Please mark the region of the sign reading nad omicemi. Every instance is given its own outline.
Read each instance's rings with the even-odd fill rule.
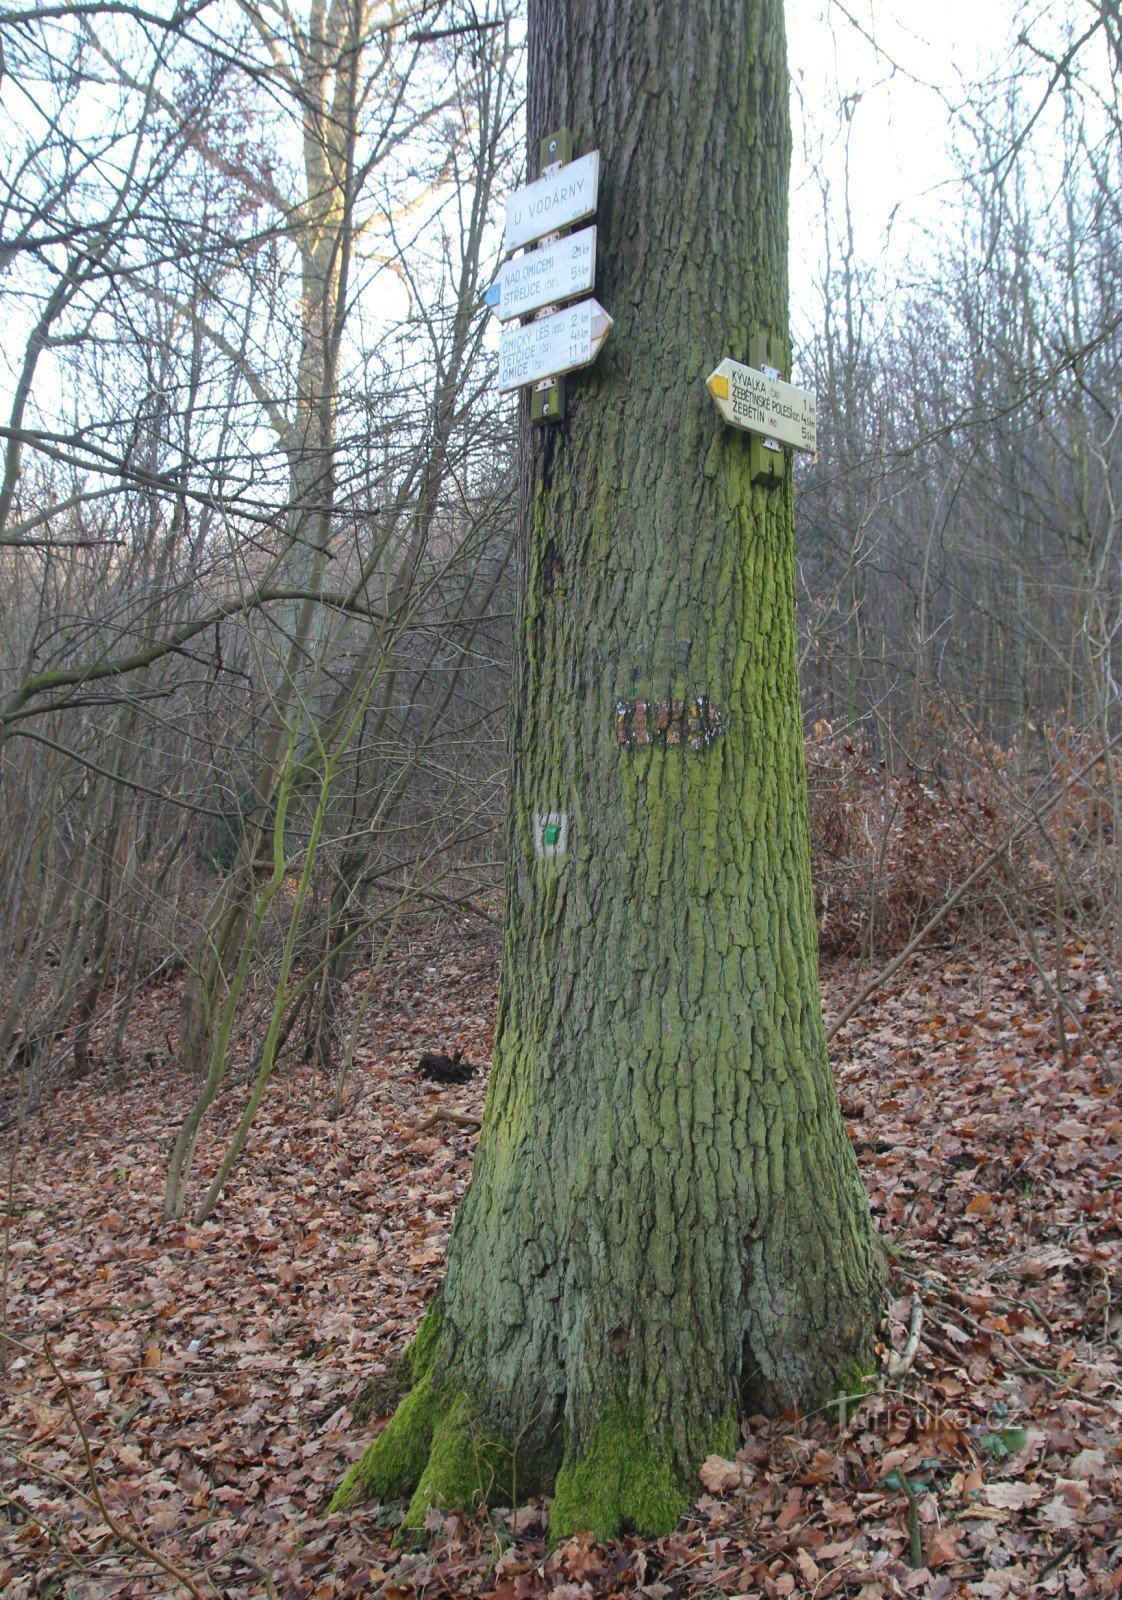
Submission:
[[[587,292],[595,282],[596,230],[595,225],[504,262],[499,272],[497,309],[500,320],[505,321]]]

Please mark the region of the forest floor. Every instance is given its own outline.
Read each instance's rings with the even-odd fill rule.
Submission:
[[[915,964],[844,1029],[833,1049],[843,1106],[881,1230],[895,1250],[886,1346],[904,1350],[916,1299],[924,1317],[915,1360],[847,1419],[791,1416],[755,1426],[734,1463],[709,1462],[691,1513],[669,1537],[598,1545],[580,1536],[551,1551],[541,1503],[472,1519],[437,1515],[426,1549],[392,1546],[392,1507],[327,1516],[327,1495],[393,1405],[388,1375],[439,1279],[452,1215],[468,1179],[475,1134],[445,1122],[414,1132],[434,1110],[480,1111],[484,1072],[467,1088],[435,1089],[414,1073],[420,1050],[462,1048],[469,1061],[489,1060],[499,941],[485,923],[448,922],[402,934],[371,1007],[341,1118],[326,1116],[331,1085],[301,1065],[279,1071],[215,1218],[199,1227],[161,1217],[167,1153],[193,1089],[166,1059],[179,996],[172,985],[149,993],[129,1032],[130,1057],[65,1086],[0,1152],[4,1217],[0,1326],[10,1340],[0,1394],[0,1593],[8,1600],[165,1596],[417,1600],[466,1595],[503,1600],[772,1596],[1096,1596],[1122,1594],[1122,1078],[1122,1019],[1104,975],[1073,945],[1066,992],[1079,1023],[1062,1060],[1052,1013],[1030,968],[1009,950],[934,952]],[[854,978],[851,967],[824,967],[826,1016],[839,1013]],[[247,1091],[242,1081],[214,1106],[208,1128],[228,1131]],[[222,1140],[211,1130],[201,1141],[193,1194],[218,1165]]]

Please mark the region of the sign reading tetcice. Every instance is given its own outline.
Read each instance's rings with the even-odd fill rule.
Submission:
[[[593,151],[558,168],[549,175],[509,195],[506,204],[505,249],[508,253],[547,234],[567,227],[593,215],[597,206],[599,152]]]
[[[555,314],[521,326],[504,328],[500,337],[498,390],[505,392],[591,364],[595,359],[612,326],[612,319],[593,297]]]
[[[707,385],[724,420],[734,426],[811,454],[816,453],[816,403],[814,395],[761,371],[725,358],[707,379]]]
[[[593,226],[506,261],[499,271],[498,317],[505,321],[586,293],[594,287],[597,229]]]

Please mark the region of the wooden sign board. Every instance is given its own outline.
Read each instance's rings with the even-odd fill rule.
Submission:
[[[599,151],[593,151],[560,167],[549,175],[512,193],[507,199],[504,247],[508,253],[553,232],[566,228],[593,215],[597,204],[599,165]]]
[[[707,385],[724,420],[734,426],[811,454],[816,453],[816,404],[814,395],[756,369],[725,358],[707,380]]]
[[[553,315],[525,325],[505,328],[500,336],[498,389],[505,392],[586,366],[595,361],[612,325],[612,319],[593,297]]]
[[[592,226],[551,243],[507,260],[500,269],[498,311],[499,320],[506,321],[589,292],[594,287],[597,229]]]

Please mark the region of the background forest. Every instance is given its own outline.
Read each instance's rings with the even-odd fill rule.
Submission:
[[[427,1032],[403,1016],[406,977],[443,947],[476,984],[486,982],[457,941],[500,917],[508,683],[517,567],[515,409],[494,392],[495,332],[484,298],[499,261],[502,197],[524,174],[522,11],[508,0],[216,0],[152,7],[92,3],[0,8],[0,771],[0,1119],[10,1136],[8,1228],[21,1146],[63,1092],[86,1079],[156,1109],[172,1074],[179,1095],[142,1182],[167,1221],[210,1219],[272,1094],[305,1099],[308,1066],[326,1124],[350,1111],[375,1014],[416,1046],[486,1051],[486,1025],[431,999]],[[944,95],[954,161],[925,235],[887,250],[863,228],[860,188],[846,155],[860,95],[808,109],[795,175],[794,278],[814,291],[793,308],[794,380],[818,395],[819,457],[796,464],[800,655],[819,925],[834,1033],[920,948],[1000,950],[1035,994],[1060,1067],[1088,1050],[1087,971],[1108,1008],[1122,1004],[1118,639],[1122,620],[1122,22],[1113,3],[1014,8],[1006,50],[978,80]],[[819,25],[858,26],[839,5]]]

